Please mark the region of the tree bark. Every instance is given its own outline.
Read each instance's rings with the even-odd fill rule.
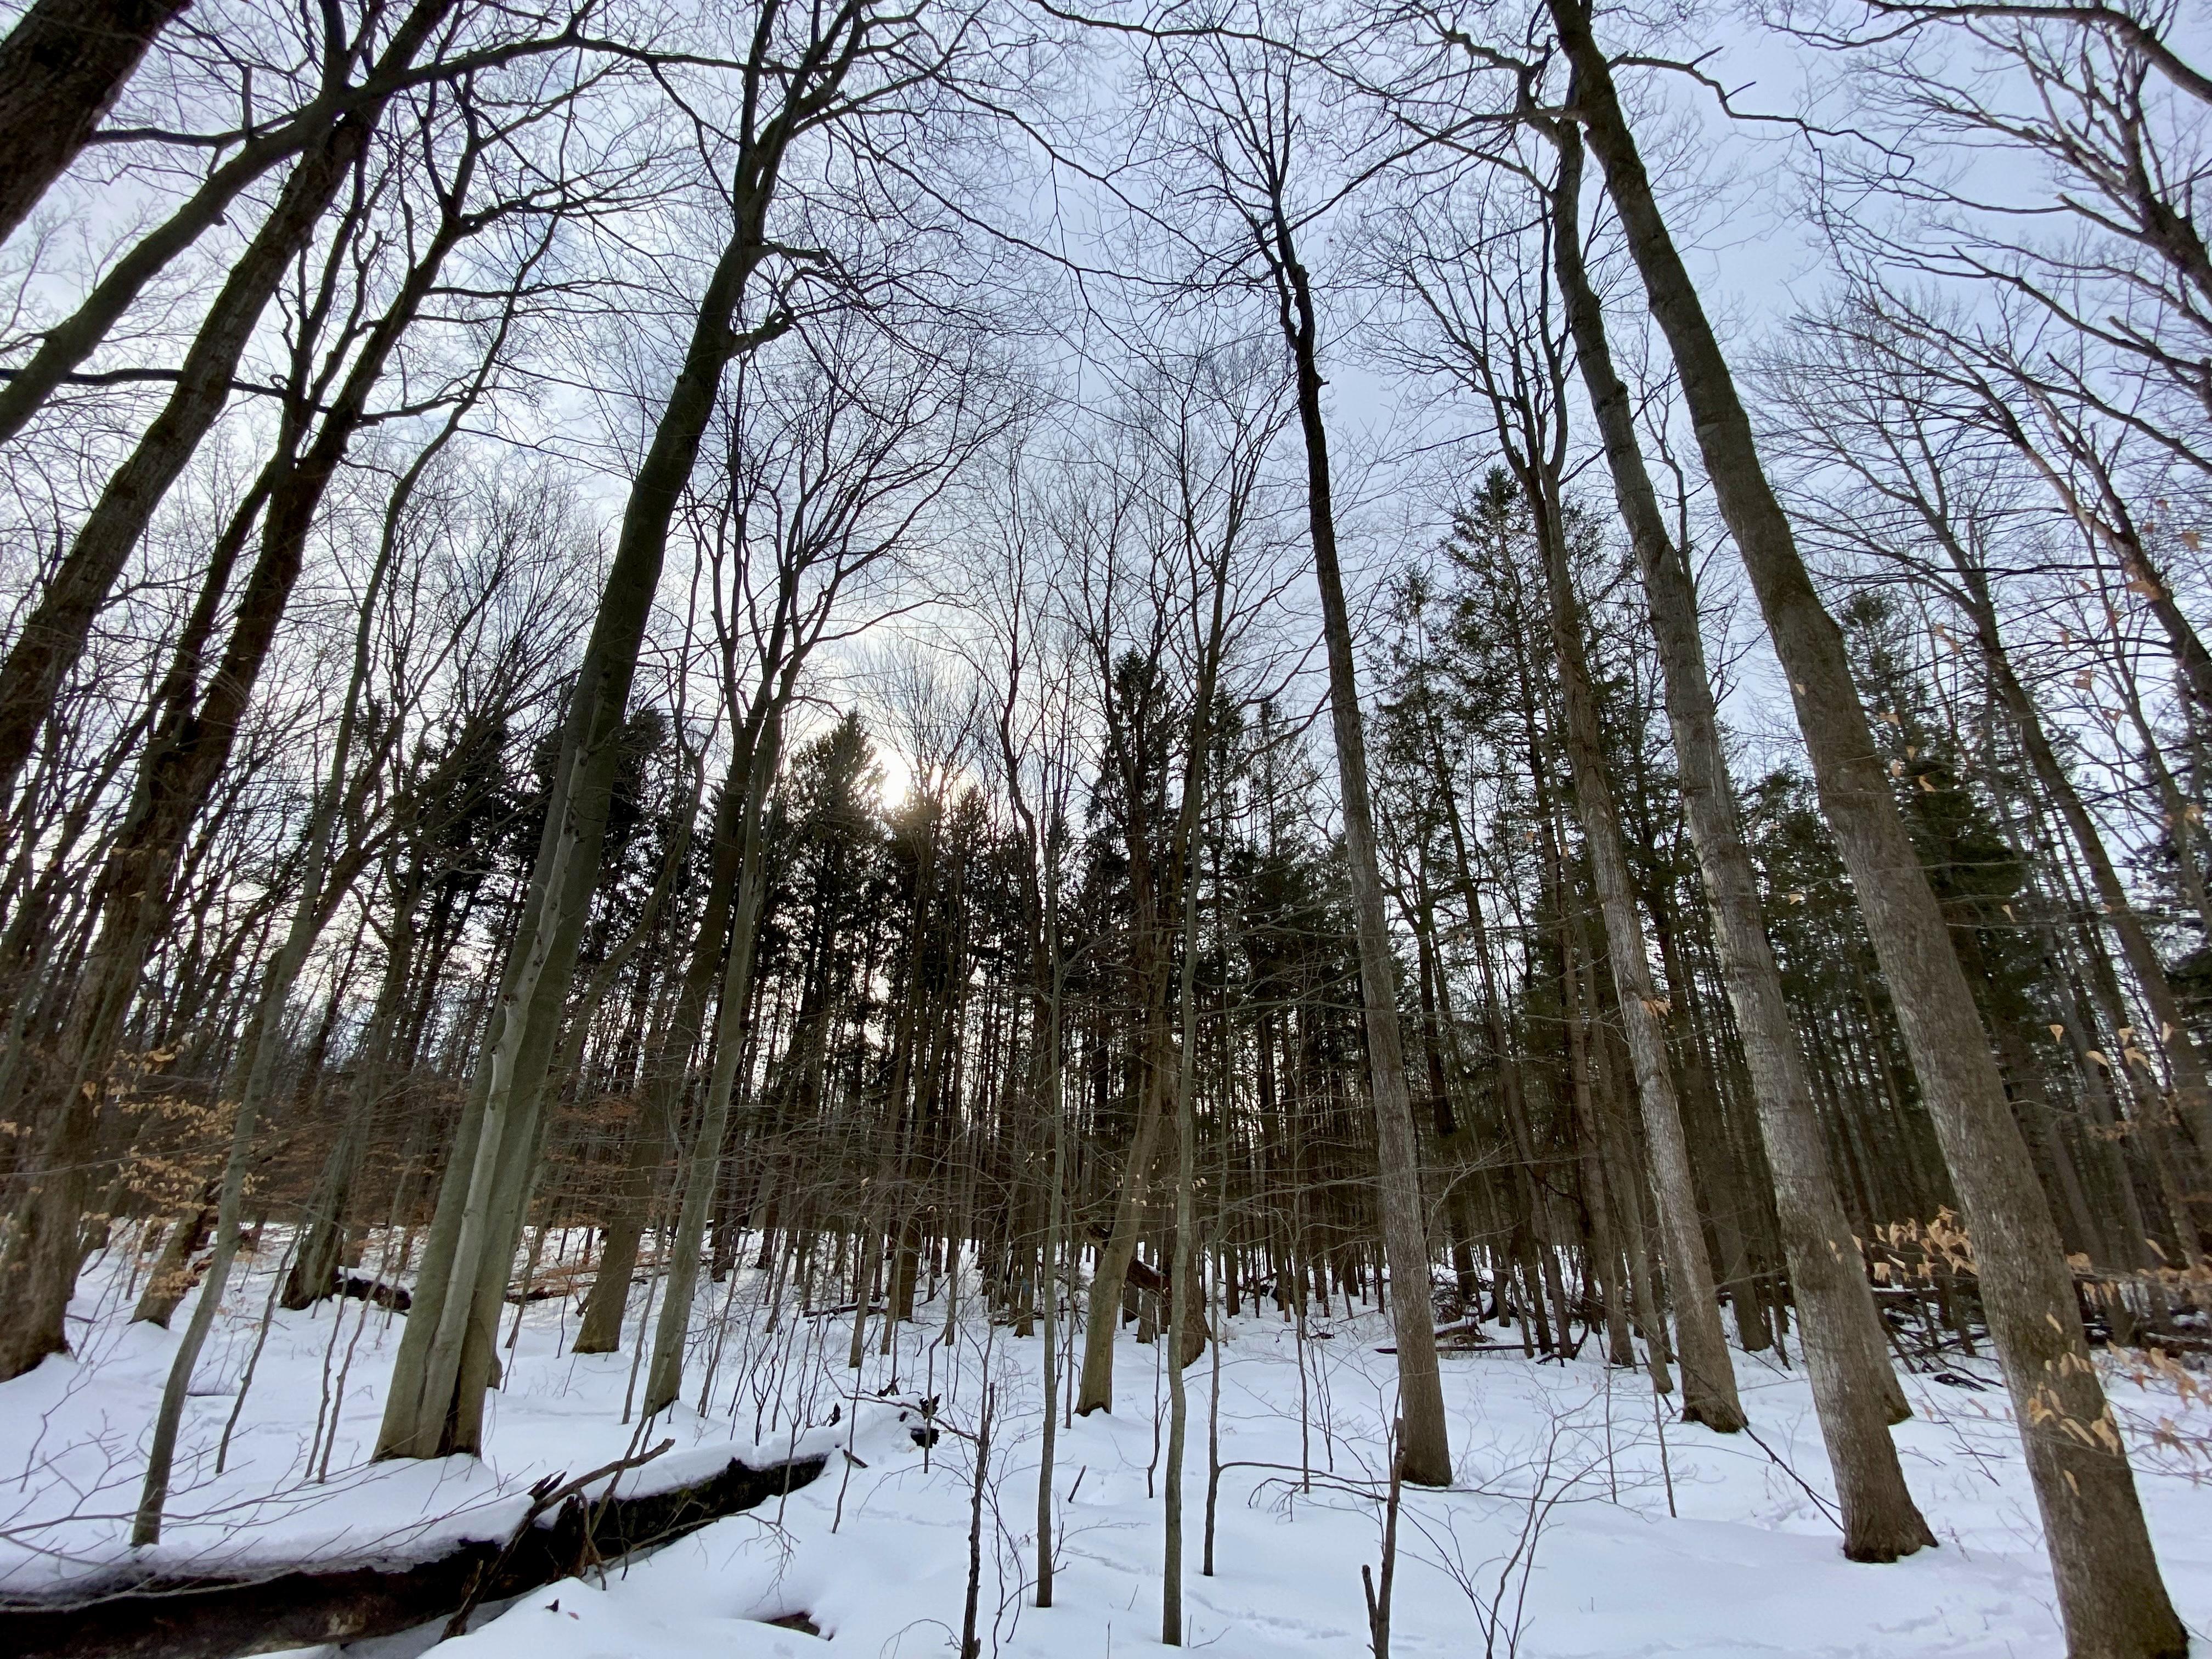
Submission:
[[[1942,1150],[1972,1231],[1984,1300],[2027,1449],[2071,1653],[2079,1659],[2180,1659],[2189,1643],[2162,1583],[2119,1432],[2090,1359],[2063,1253],[1938,905],[1906,834],[1851,678],[1842,635],[1820,603],[1764,470],[1728,365],[1656,200],[1583,0],[1547,0],[1578,87],[1575,109],[1599,158],[1654,315],[1671,348],[1709,477],[1746,566],[1792,693],[1823,806],[1860,901]]]
[[[1396,1000],[1396,968],[1390,945],[1370,797],[1364,736],[1349,614],[1338,556],[1318,349],[1318,320],[1306,270],[1300,261],[1280,199],[1273,202],[1261,248],[1278,289],[1279,323],[1294,362],[1297,404],[1306,460],[1309,524],[1323,621],[1347,863],[1352,891],[1372,1103],[1376,1119],[1384,1254],[1395,1294],[1390,1298],[1398,1364],[1403,1480],[1419,1486],[1449,1486],[1453,1469],[1437,1354],[1421,1181]]]
[[[189,0],[37,0],[0,44],[0,241],[9,237],[82,149],[161,29],[189,4]]]
[[[1801,1339],[1843,1511],[1845,1554],[1854,1560],[1891,1560],[1936,1542],[1907,1488],[1887,1425],[1907,1415],[1859,1255],[1829,1168],[1826,1145],[1765,924],[1721,741],[1689,569],[1669,535],[1641,452],[1627,389],[1614,368],[1599,301],[1583,264],[1580,222],[1581,137],[1571,123],[1557,130],[1561,164],[1555,195],[1554,259],[1579,365],[1644,582],[1661,665],[1685,810],[1713,917],[1715,944],[1751,1079],[1759,1125],[1775,1182],[1775,1202],[1792,1287],[1802,1310]]]

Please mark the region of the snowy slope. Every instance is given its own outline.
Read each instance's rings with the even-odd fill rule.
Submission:
[[[2001,1390],[1966,1387],[1989,1364],[1907,1381],[1917,1416],[1898,1431],[1909,1478],[1943,1546],[1893,1566],[1846,1563],[1825,1514],[1828,1476],[1803,1377],[1764,1357],[1736,1356],[1756,1441],[1663,1422],[1640,1375],[1532,1363],[1505,1344],[1444,1359],[1460,1481],[1450,1492],[1406,1492],[1393,1620],[1393,1652],[1542,1656],[2055,1656],[2063,1651],[2030,1495]],[[645,1432],[678,1443],[624,1486],[688,1480],[738,1455],[756,1462],[832,1448],[829,1473],[811,1487],[607,1571],[529,1595],[449,1647],[455,1659],[635,1659],[817,1653],[818,1638],[765,1621],[800,1614],[842,1651],[882,1656],[956,1651],[967,1589],[975,1431],[988,1398],[994,1432],[984,1488],[979,1628],[984,1651],[1078,1659],[1158,1644],[1165,1393],[1157,1346],[1121,1343],[1115,1414],[1074,1421],[1059,1434],[1056,1605],[1032,1606],[1041,1343],[963,1316],[945,1345],[941,1298],[882,1356],[872,1328],[861,1372],[848,1371],[848,1318],[781,1319],[771,1333],[750,1277],[702,1292],[727,1320],[707,1415],[693,1410],[714,1347],[708,1334],[689,1371],[686,1407]],[[234,1291],[188,1415],[173,1520],[156,1552],[125,1547],[143,1442],[173,1338],[122,1322],[129,1306],[112,1262],[86,1275],[79,1352],[0,1388],[0,1583],[21,1591],[122,1571],[231,1568],[307,1557],[398,1561],[512,1528],[540,1475],[594,1468],[638,1445],[641,1425],[621,1421],[634,1356],[569,1356],[574,1304],[548,1300],[526,1309],[483,1461],[368,1464],[396,1330],[391,1316],[359,1305],[273,1316],[223,1474],[213,1457],[265,1311],[273,1259]],[[1200,1575],[1212,1354],[1190,1370],[1187,1642],[1226,1658],[1364,1652],[1368,1644],[1359,1567],[1380,1561],[1379,1484],[1392,1372],[1382,1319],[1340,1316],[1298,1333],[1272,1313],[1232,1322],[1218,1369],[1220,1475],[1215,1577]],[[2142,1492],[2177,1603],[2195,1631],[2212,1630],[2212,1487],[2186,1454],[2136,1438]],[[2115,1371],[2115,1404],[2137,1422],[2172,1418],[2185,1437],[2212,1432],[2204,1413]],[[309,1458],[344,1372],[327,1480]],[[944,1431],[933,1448],[916,1444],[917,1401],[936,1395]]]

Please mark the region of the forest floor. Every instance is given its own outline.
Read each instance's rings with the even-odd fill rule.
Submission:
[[[1158,1642],[1166,1396],[1160,1345],[1118,1344],[1115,1413],[1079,1419],[1059,1433],[1055,1606],[1033,1607],[1042,1342],[987,1324],[972,1301],[948,1325],[943,1287],[884,1355],[873,1322],[860,1371],[848,1370],[850,1314],[766,1322],[760,1276],[747,1272],[701,1296],[729,1334],[694,1354],[684,1405],[647,1431],[676,1444],[623,1488],[690,1479],[739,1455],[757,1463],[829,1451],[828,1472],[811,1486],[617,1566],[486,1611],[451,1659],[733,1659],[842,1652],[872,1659],[957,1651],[969,1584],[977,1431],[991,1417],[981,1524],[978,1631],[982,1652],[1103,1659]],[[1452,1491],[1405,1492],[1391,1624],[1395,1654],[1565,1656],[2057,1656],[2063,1651],[2037,1522],[2005,1398],[1987,1358],[1905,1379],[1917,1416],[1897,1431],[1909,1479],[1942,1545],[1893,1566],[1849,1564],[1826,1512],[1832,1486],[1802,1371],[1764,1354],[1736,1356],[1755,1440],[1661,1421],[1640,1373],[1529,1361],[1507,1330],[1491,1346],[1443,1358],[1458,1480]],[[640,1425],[621,1422],[634,1355],[571,1356],[574,1298],[525,1306],[482,1460],[370,1464],[398,1319],[355,1301],[268,1318],[276,1251],[239,1276],[201,1363],[164,1542],[133,1556],[125,1543],[155,1401],[177,1338],[128,1321],[130,1284],[112,1255],[88,1272],[72,1320],[77,1351],[0,1388],[0,1592],[46,1591],[125,1565],[226,1572],[302,1559],[399,1561],[512,1529],[544,1474],[593,1469],[637,1447]],[[1213,1352],[1188,1370],[1187,1644],[1226,1658],[1363,1653],[1370,1644],[1359,1568],[1380,1562],[1385,1435],[1394,1370],[1384,1320],[1339,1306],[1300,1333],[1272,1310],[1226,1322],[1218,1370],[1220,1474],[1212,1577],[1202,1576]],[[2212,1624],[2212,1413],[2113,1355],[2106,1365],[2170,1587],[2200,1641]],[[435,1627],[346,1650],[362,1659],[412,1659]],[[924,1401],[934,1398],[938,1437],[917,1444]],[[798,1614],[834,1644],[771,1623]],[[215,1453],[236,1408],[224,1472]],[[708,1411],[693,1410],[713,1364]]]

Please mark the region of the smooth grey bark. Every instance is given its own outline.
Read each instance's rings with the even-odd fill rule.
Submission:
[[[1193,1253],[1196,1063],[1197,1034],[1195,973],[1198,951],[1198,878],[1194,867],[1182,877],[1182,960],[1179,979],[1181,1039],[1176,1111],[1177,1168],[1165,1344],[1170,1397],[1170,1425],[1164,1470],[1164,1555],[1161,1641],[1169,1647],[1183,1645],[1182,1575],[1184,1547],[1183,1474],[1188,1418],[1188,1395],[1184,1376],[1188,1318],[1195,1305]],[[1206,751],[1210,746],[1206,712],[1195,717],[1184,791],[1202,805]],[[1219,585],[1214,605],[1217,635],[1220,617]],[[1211,696],[1202,694],[1199,708],[1210,709]],[[1195,841],[1186,844],[1194,865]]]
[[[1045,1609],[1053,1605],[1055,1539],[1054,1495],[1059,1414],[1060,1265],[1066,1170],[1062,1019],[1066,976],[1062,949],[1059,857],[1051,838],[1066,807],[1066,772],[1047,762],[1051,782],[1044,792],[1044,822],[1024,790],[1022,756],[1013,732],[1024,662],[1019,591],[1008,635],[1006,693],[998,714],[997,734],[1008,803],[1019,831],[1024,856],[1025,906],[1030,946],[1036,1095],[1047,1118],[1051,1145],[1044,1235],[1039,1252],[1036,1301],[1043,1316],[1042,1370],[1042,1415],[1036,1489],[1036,1605]]]
[[[1649,1151],[1662,1256],[1678,1320],[1678,1355],[1684,1375],[1682,1416],[1724,1433],[1737,1432],[1746,1422],[1721,1320],[1682,1109],[1664,1022],[1669,1009],[1653,983],[1644,924],[1638,908],[1587,654],[1583,611],[1570,568],[1566,506],[1561,483],[1566,447],[1565,374],[1547,308],[1504,324],[1525,339],[1503,343],[1490,319],[1464,321],[1456,302],[1422,291],[1462,362],[1462,374],[1490,405],[1501,451],[1521,490],[1538,555],[1562,716],[1555,724],[1569,760],[1571,793],[1597,893],[1608,963]],[[1532,757],[1539,753],[1533,697],[1523,695]],[[1558,871],[1563,901],[1569,878],[1563,860]],[[1511,351],[1510,368],[1497,369],[1499,352]]]
[[[880,31],[902,20],[877,14],[865,0],[844,0],[833,11],[811,15],[805,42],[789,52],[776,34],[782,6],[761,6],[744,72],[746,94],[729,185],[730,229],[702,295],[679,371],[630,487],[615,552],[561,735],[559,762],[524,910],[437,1203],[414,1305],[396,1361],[377,1455],[432,1456],[479,1448],[484,1392],[495,1374],[494,1343],[536,1143],[538,1115],[591,899],[620,757],[619,735],[676,509],[689,481],[730,364],[789,330],[793,313],[779,307],[754,329],[739,329],[739,311],[752,276],[774,254],[806,258],[771,240],[766,226],[788,149],[804,133],[840,117],[845,81]]]
[[[1045,922],[1048,962],[1044,1028],[1046,1080],[1045,1105],[1050,1118],[1052,1139],[1051,1178],[1041,1274],[1045,1319],[1042,1365],[1043,1408],[1037,1493],[1037,1607],[1052,1606],[1055,1536],[1053,1497],[1058,1423],[1057,1382],[1059,1373],[1059,1297],[1066,1154],[1061,1048],[1065,967],[1060,948],[1057,870],[1048,868]]]
[[[398,1029],[415,966],[414,933],[422,888],[419,862],[410,876],[392,884],[388,954],[362,1044],[352,1057],[344,1116],[338,1133],[328,1148],[299,1224],[300,1235],[278,1305],[290,1310],[302,1310],[334,1294],[342,1266],[353,1186],[363,1153],[372,1115],[380,1102],[387,1070],[394,1066]]]
[[[1644,459],[1628,391],[1613,362],[1601,304],[1583,264],[1579,209],[1583,171],[1580,133],[1571,123],[1554,130],[1561,162],[1554,192],[1553,258],[1578,363],[1643,580],[1660,660],[1684,806],[1714,923],[1714,941],[1751,1080],[1759,1127],[1774,1180],[1776,1208],[1817,1411],[1838,1487],[1848,1558],[1890,1561],[1936,1541],[1906,1486],[1887,1425],[1907,1416],[1861,1259],[1829,1167],[1826,1146],[1769,939],[1720,736],[1688,564],[1672,539]]]
[[[1084,1348],[1078,1383],[1077,1415],[1112,1408],[1113,1342],[1121,1323],[1123,1291],[1138,1243],[1144,1198],[1148,1192],[1162,1121],[1170,1109],[1164,1098],[1170,1085],[1158,1041],[1148,1032],[1144,1080],[1140,1087],[1138,1120],[1125,1162],[1108,1238],[1097,1246],[1087,1303]]]
[[[1139,1013],[1137,1115],[1107,1236],[1097,1250],[1089,1293],[1075,1411],[1079,1415],[1113,1408],[1113,1360],[1128,1273],[1134,1259],[1169,1093],[1178,1073],[1170,1070],[1165,1022],[1168,962],[1160,946],[1161,912],[1176,896],[1175,882],[1185,870],[1182,816],[1175,822],[1165,860],[1155,857],[1153,814],[1138,808],[1149,796],[1141,781],[1148,759],[1144,732],[1123,716],[1119,702],[1109,702],[1107,715],[1109,744],[1131,811],[1124,837],[1131,896],[1131,979]],[[1098,655],[1102,684],[1111,690],[1115,669],[1104,631],[1090,642]],[[1161,866],[1167,871],[1164,893]]]
[[[1581,605],[1572,586],[1558,498],[1548,479],[1524,478],[1535,521],[1559,672],[1574,801],[1598,895],[1608,956],[1649,1146],[1662,1252],[1674,1306],[1677,1359],[1682,1372],[1682,1417],[1725,1434],[1745,1426],[1698,1206],[1689,1147],[1667,1046],[1662,1002],[1652,981],[1644,929],[1637,907],[1586,655]]]
[[[1855,888],[1973,1240],[1984,1306],[2021,1431],[2073,1659],[2180,1659],[2189,1646],[2159,1571],[2120,1432],[2090,1358],[2063,1251],[1939,906],[1902,823],[1852,678],[1841,633],[1820,602],[1766,476],[1728,364],[1657,204],[1583,0],[1547,0],[1577,88],[1573,110],[1602,167],[1651,311],[1670,345],[1708,477],[1740,551],[1791,690],[1823,808]]]
[[[374,1114],[386,1103],[387,1083],[410,1063],[427,1010],[409,1007],[416,993],[418,945],[422,941],[421,908],[432,876],[418,824],[416,846],[404,866],[390,866],[389,949],[363,1043],[354,1054],[343,1123],[325,1158],[304,1216],[280,1306],[300,1310],[334,1293],[341,1267],[352,1192]],[[410,500],[422,477],[464,423],[498,357],[489,353],[474,389],[455,404],[438,437],[418,452],[391,495],[385,513],[383,543],[389,549],[400,535]],[[398,808],[399,816],[419,813],[423,802],[444,801],[453,769],[468,763],[490,725],[474,717],[467,733],[449,745],[446,757],[415,792],[416,801]],[[434,946],[419,975],[423,986],[434,985],[444,951]]]
[[[240,1208],[255,1132],[275,1084],[279,1030],[301,968],[332,909],[325,888],[331,837],[342,799],[366,659],[366,649],[359,651],[330,771],[306,834],[305,874],[285,939],[265,971],[254,1013],[240,1050],[229,1141],[216,1208],[214,1249],[194,1309],[167,1375],[157,1410],[131,1540],[134,1547],[158,1542],[183,1409],[197,1364],[227,1288],[239,1241]],[[367,613],[374,605],[382,571],[379,571],[365,602],[360,642],[365,647],[368,629]]]

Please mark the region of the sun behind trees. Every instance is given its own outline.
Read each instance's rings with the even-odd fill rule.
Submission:
[[[1553,1395],[1542,1454],[1503,1466],[1485,1401],[1588,1380],[1610,1504],[1647,1434],[1669,1516],[1681,1458],[1760,1456],[1852,1562],[1891,1563],[1955,1536],[1922,1417],[1969,1392],[2033,1504],[2069,1655],[2142,1659],[2189,1650],[2137,1478],[2204,1458],[2212,1121],[2207,964],[2212,396],[2197,178],[2212,157],[2212,93],[2178,18],[2154,7],[1806,0],[1757,24],[1818,89],[1787,119],[1699,68],[1719,15],[1655,24],[1571,0],[1480,7],[1035,8],[1011,0],[471,8],[39,3],[0,38],[0,226],[14,306],[1,328],[0,1418],[55,1412],[135,1347],[143,1438],[24,1443],[25,1549],[85,1576],[189,1574],[209,1516],[416,1466],[485,1467],[557,1358],[626,1449],[595,1476],[626,1480],[675,1437],[830,1472],[838,1531],[878,1410],[964,1507],[963,1656],[988,1640],[991,1539],[1005,1603],[1085,1618],[1080,1492],[1096,1459],[1157,1507],[1159,1639],[1201,1641],[1225,1504],[1372,1512],[1382,1559],[1355,1589],[1376,1659],[1455,1585],[1496,1652],[1519,1649],[1535,1565],[1581,1421]],[[1727,161],[1794,172],[1786,222],[1818,267],[1788,307],[1722,286],[1692,131]],[[1251,1417],[1288,1362],[1297,1462],[1224,1445]],[[241,1478],[233,1436],[299,1419],[305,1460]],[[315,1400],[254,1376],[304,1332],[323,1346]],[[1481,1567],[1459,1528],[1510,1487],[1515,1541]],[[1338,1395],[1352,1350],[1388,1361],[1356,1404]],[[64,1493],[128,1486],[127,1523]]]

